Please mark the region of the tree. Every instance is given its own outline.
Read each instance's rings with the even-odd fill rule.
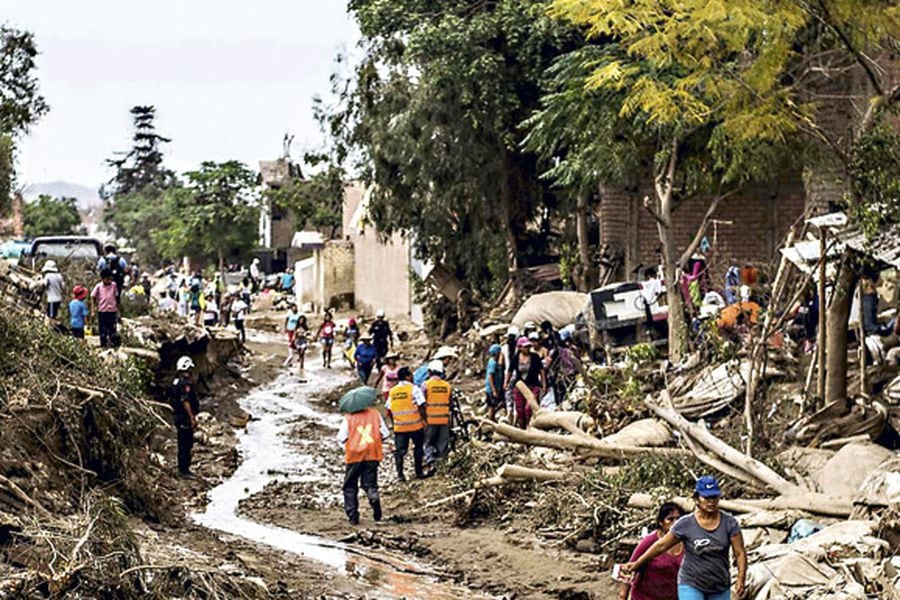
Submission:
[[[25,204],[23,211],[24,229],[25,235],[30,238],[54,235],[75,235],[81,231],[82,220],[77,208],[76,199],[72,198],[53,198],[47,195],[40,195],[35,201]]]
[[[7,209],[14,181],[14,142],[18,136],[28,131],[29,127],[50,109],[38,89],[38,81],[34,73],[36,69],[35,59],[38,53],[32,33],[3,25],[0,29],[0,214]]]
[[[163,143],[167,143],[172,140],[156,133],[155,124],[155,106],[139,105],[131,109],[134,130],[132,138],[132,148],[118,158],[108,159],[106,163],[117,171],[104,190],[107,196],[122,196],[144,190],[148,187],[163,189],[170,187],[175,183],[174,172],[162,166],[163,156],[159,146]]]
[[[541,76],[553,57],[574,42],[575,33],[544,15],[545,2],[502,0],[495,2],[447,1],[437,11],[433,2],[410,0],[389,3],[377,0],[352,0],[349,5],[364,35],[365,56],[345,89],[338,83],[344,107],[331,118],[329,131],[343,148],[342,156],[358,156],[361,175],[373,186],[368,214],[383,234],[406,233],[418,254],[442,263],[479,293],[496,293],[532,254],[546,250],[547,236],[529,235],[529,224],[555,208],[556,198],[537,176],[535,156],[520,147],[523,134],[517,126],[537,104]]]
[[[220,270],[224,270],[226,257],[239,256],[249,251],[255,245],[258,208],[255,204],[256,173],[237,161],[217,163],[207,161],[201,164],[198,170],[185,173],[186,185],[182,188],[169,188],[163,195],[163,215],[161,225],[150,234],[165,258],[175,259],[188,255],[215,258]]]
[[[720,202],[739,191],[749,180],[771,177],[773,160],[788,136],[798,128],[778,94],[766,97],[783,65],[794,32],[802,23],[797,11],[772,3],[746,0],[725,4],[697,0],[675,3],[641,0],[626,4],[596,1],[554,0],[550,13],[582,26],[597,47],[577,50],[558,65],[553,93],[545,99],[543,110],[532,121],[536,146],[546,151],[563,150],[568,158],[557,166],[555,176],[581,183],[593,173],[600,182],[620,183],[625,165],[641,165],[653,185],[643,204],[656,220],[667,287],[670,359],[679,362],[686,347],[688,329],[680,287],[681,273],[702,239],[707,225]],[[673,232],[674,212],[685,200],[697,196],[710,198],[702,224],[686,248],[677,248]],[[582,122],[592,122],[589,132],[602,132],[597,139],[567,125],[561,118],[572,114]],[[566,143],[548,141],[555,132],[560,132]],[[759,31],[768,31],[767,38],[755,37]],[[761,105],[770,110],[760,115]]]
[[[156,133],[155,124],[155,108],[151,106],[136,106],[131,109],[134,130],[132,148],[115,159],[107,159],[107,164],[115,168],[115,173],[109,182],[101,188],[101,196],[105,199],[104,214],[104,224],[115,236],[127,239],[134,246],[137,256],[146,264],[159,264],[163,257],[154,237],[147,234],[156,230],[165,217],[164,210],[167,205],[163,200],[165,192],[180,185],[175,173],[163,165],[163,158],[160,145],[172,141]]]

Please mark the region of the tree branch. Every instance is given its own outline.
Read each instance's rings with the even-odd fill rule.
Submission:
[[[740,188],[736,188],[726,193],[717,195],[710,203],[695,235],[681,256],[678,267],[682,267],[687,262],[694,253],[704,237],[710,220],[721,202],[727,198],[738,192]]]
[[[862,67],[871,83],[879,96],[885,96],[885,92],[880,81],[865,56],[858,50],[853,45],[845,31],[839,27],[833,22],[825,0],[819,0],[818,3],[823,12],[823,16],[819,17],[822,22],[829,28],[837,34],[843,44],[855,59],[858,64]]]
[[[669,221],[662,216],[654,207],[650,197],[645,195],[642,203],[644,208],[649,212],[658,223],[665,227],[669,227],[670,225]]]

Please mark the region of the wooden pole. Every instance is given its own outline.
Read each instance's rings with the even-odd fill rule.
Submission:
[[[825,398],[827,329],[826,322],[827,305],[826,298],[826,270],[827,262],[826,253],[827,229],[823,226],[820,228],[819,243],[820,259],[819,263],[818,298],[817,354],[816,355],[818,368],[817,385],[817,401],[813,406],[818,409]]]
[[[867,398],[866,363],[866,352],[865,339],[866,335],[864,325],[864,312],[863,301],[864,293],[863,289],[865,280],[861,280],[857,285],[857,301],[859,309],[859,315],[857,327],[858,349],[858,354],[860,374],[860,394]]]

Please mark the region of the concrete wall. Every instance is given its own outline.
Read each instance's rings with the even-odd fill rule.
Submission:
[[[374,228],[369,225],[361,235],[350,234],[354,245],[354,272],[355,306],[358,310],[372,313],[379,309],[384,309],[388,317],[410,317],[412,305],[409,277],[409,247],[400,235],[396,234],[386,243],[379,242]]]
[[[338,306],[347,299],[351,303],[355,292],[354,275],[354,250],[353,245],[350,241],[342,240],[327,241],[324,249],[316,252],[317,268],[319,275],[319,287],[317,295],[317,303],[322,307]]]

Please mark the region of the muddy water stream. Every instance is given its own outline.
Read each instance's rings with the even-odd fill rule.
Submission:
[[[341,415],[319,411],[309,400],[321,397],[350,382],[350,375],[343,369],[323,371],[316,366],[307,369],[308,382],[302,384],[295,375],[282,373],[271,383],[255,389],[240,401],[240,406],[253,417],[244,431],[238,434],[238,449],[241,462],[234,475],[208,492],[209,502],[204,512],[193,514],[195,522],[208,528],[299,555],[322,564],[323,568],[361,581],[380,597],[437,598],[479,597],[479,595],[454,585],[440,582],[438,573],[426,566],[387,552],[365,548],[254,521],[238,515],[239,501],[262,491],[267,484],[276,481],[320,482],[329,476],[308,449],[291,444],[288,435],[297,422],[312,423],[330,432],[320,443],[329,445],[340,424]],[[334,442],[334,461],[340,460],[339,446]],[[365,495],[360,491],[361,507],[366,508]]]

